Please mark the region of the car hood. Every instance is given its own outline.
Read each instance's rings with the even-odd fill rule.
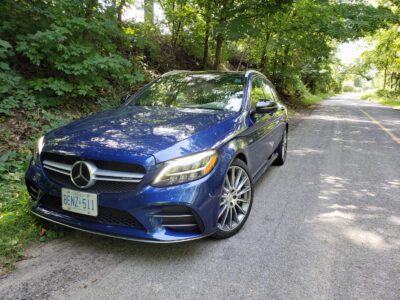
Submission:
[[[98,113],[71,123],[47,134],[45,140],[47,145],[66,145],[75,144],[120,149],[153,155],[157,157],[157,153],[163,153],[164,159],[171,158],[175,155],[165,155],[168,149],[178,148],[178,153],[174,150],[176,155],[193,152],[212,147],[219,137],[231,129],[234,124],[224,124],[221,129],[219,125],[235,118],[239,114],[234,112],[188,109],[182,109],[162,107],[119,106],[118,108]],[[195,136],[202,132],[201,139],[197,141]],[[191,145],[187,144],[190,140]]]

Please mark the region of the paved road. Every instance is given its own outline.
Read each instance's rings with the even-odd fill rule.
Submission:
[[[18,299],[22,298],[115,299],[167,298],[204,299],[400,299],[400,145],[358,108],[367,113],[396,137],[400,137],[400,111],[345,96],[337,96],[322,102],[311,114],[304,117],[290,132],[288,160],[283,167],[272,167],[256,185],[255,200],[249,220],[238,235],[226,240],[205,239],[188,243],[169,245],[153,245],[116,240],[73,231],[65,238],[45,245],[40,248],[34,247],[28,252],[33,258],[18,263],[18,270],[0,281],[0,299]]]

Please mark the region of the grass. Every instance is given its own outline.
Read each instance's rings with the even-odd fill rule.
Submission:
[[[317,104],[318,103],[325,99],[330,97],[334,95],[334,93],[323,93],[319,94],[315,94],[317,95],[310,94],[305,97],[302,101],[304,104],[309,105]]]
[[[379,90],[373,93],[369,94],[367,94],[362,96],[361,99],[370,101],[382,104],[388,106],[393,107],[400,108],[400,94],[399,92],[383,90]]]
[[[322,93],[314,95],[308,92],[307,92],[305,96],[301,99],[286,101],[285,103],[287,107],[289,115],[292,115],[297,112],[297,111],[311,106],[317,104],[323,100],[332,96],[336,94],[334,93]]]

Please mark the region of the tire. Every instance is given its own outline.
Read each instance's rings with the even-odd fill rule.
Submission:
[[[222,190],[222,193],[218,209],[217,230],[212,237],[219,239],[230,237],[234,235],[242,228],[250,213],[253,201],[253,194],[254,189],[252,180],[248,168],[244,162],[238,159],[235,159],[228,168],[225,178]]]
[[[282,139],[276,151],[276,152],[278,155],[279,156],[275,159],[274,164],[279,166],[284,164],[286,159],[287,153],[287,130],[286,127],[283,133]]]

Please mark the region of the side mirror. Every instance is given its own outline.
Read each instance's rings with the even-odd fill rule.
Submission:
[[[270,100],[265,99],[261,99],[257,101],[255,113],[259,113],[262,114],[267,113],[271,114],[275,113],[278,109],[278,107],[277,103]]]
[[[124,104],[128,99],[130,96],[131,95],[124,95],[126,96],[122,96],[120,99],[120,104]]]

